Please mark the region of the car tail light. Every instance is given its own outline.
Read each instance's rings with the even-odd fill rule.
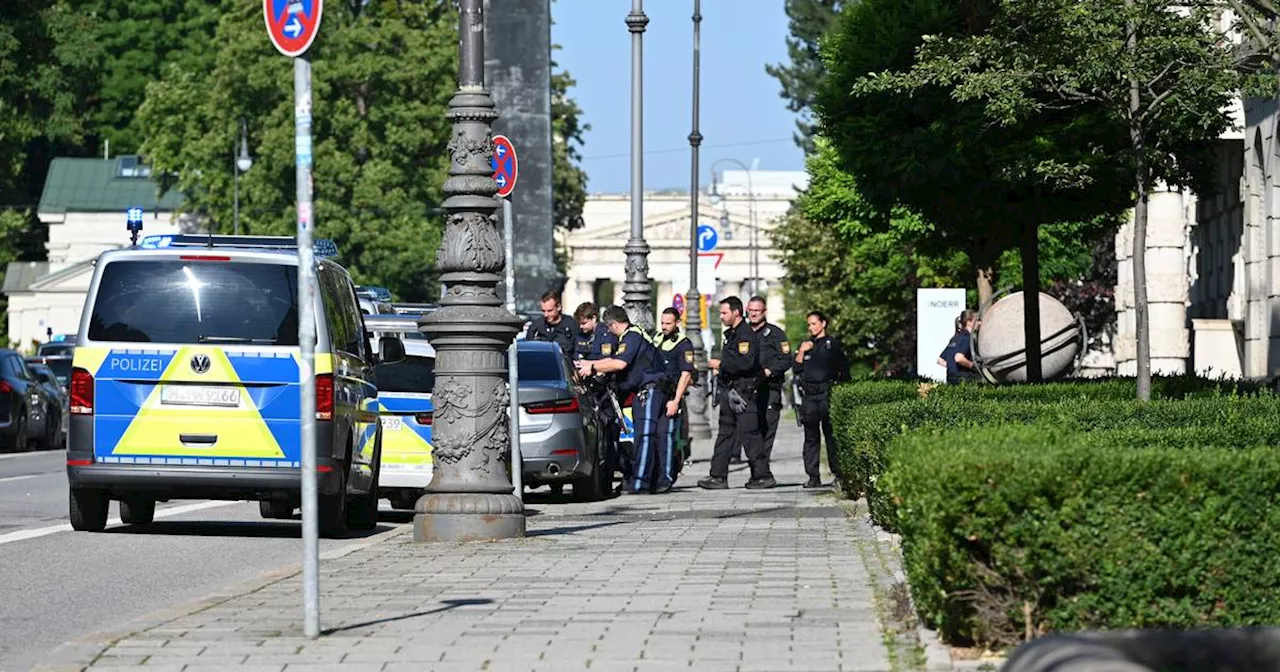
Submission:
[[[13,390],[12,386],[6,381],[0,379],[0,393],[11,393]]]
[[[325,421],[332,420],[333,416],[334,400],[334,383],[332,374],[318,374],[315,380],[316,408],[316,419]]]
[[[84,368],[73,368],[69,386],[69,412],[74,415],[92,415],[94,411],[94,377]]]
[[[531,415],[545,414],[578,413],[580,408],[579,403],[576,397],[572,397],[568,399],[543,402],[528,403],[524,405],[525,411]]]
[[[422,426],[431,426],[433,421],[433,413],[419,413],[414,416],[417,423]]]

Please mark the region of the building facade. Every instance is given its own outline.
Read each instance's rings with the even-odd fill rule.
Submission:
[[[770,321],[781,323],[785,314],[783,285],[784,271],[770,235],[798,193],[807,186],[807,173],[799,171],[724,171],[706,192],[699,194],[699,224],[711,228],[716,240],[714,248],[699,257],[699,291],[707,297],[709,321],[702,324],[718,327],[715,305],[720,298],[737,295],[745,300],[755,293],[768,298]],[[588,197],[584,209],[584,227],[562,236],[560,246],[568,252],[567,279],[563,300],[567,312],[583,301],[601,304],[621,304],[625,259],[624,248],[630,232],[630,196],[601,194]],[[657,311],[673,305],[680,307],[690,279],[690,201],[688,193],[647,193],[644,202],[644,236],[650,247],[649,265]]]
[[[47,262],[9,262],[2,290],[8,299],[8,333],[11,346],[29,351],[52,335],[77,333],[95,259],[104,251],[129,246],[130,236],[125,225],[125,211],[130,207],[144,208],[144,235],[194,231],[191,221],[175,214],[182,195],[172,191],[161,198],[147,168],[131,155],[112,159],[56,158],[51,165],[37,211],[40,221],[48,226]]]

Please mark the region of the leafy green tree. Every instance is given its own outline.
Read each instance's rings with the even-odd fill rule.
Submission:
[[[843,5],[848,4],[843,0],[786,0],[785,10],[789,20],[789,36],[786,40],[789,64],[766,64],[766,72],[778,80],[781,86],[780,96],[787,100],[788,109],[800,115],[796,122],[795,142],[808,154],[814,151],[813,137],[815,129],[811,114],[818,88],[825,71],[819,51],[819,42],[832,27]]]
[[[336,240],[342,260],[358,282],[384,285],[404,301],[438,299],[434,260],[443,226],[438,206],[447,169],[450,126],[444,114],[456,84],[456,9],[446,0],[419,3],[332,3],[325,13],[324,28],[309,53],[313,66],[314,174],[317,235]],[[233,3],[227,6],[218,24],[216,65],[209,71],[192,70],[178,63],[167,67],[164,79],[149,86],[137,122],[146,139],[142,148],[158,173],[167,174],[186,197],[185,209],[207,217],[216,231],[232,230],[233,159],[242,119],[246,120],[255,166],[241,177],[241,229],[247,233],[289,235],[296,229],[292,62],[277,53],[263,33],[260,5]]]
[[[577,83],[567,71],[557,70],[558,65],[552,60],[551,93],[552,133],[552,166],[553,220],[556,230],[571,231],[582,227],[584,223],[582,216],[586,198],[587,174],[581,167],[581,148],[584,143],[584,136],[591,126],[581,122],[582,110],[574,99],[570,97],[569,91]],[[557,243],[554,253],[558,273],[565,274],[570,261],[568,251]],[[554,45],[553,49],[560,49],[559,45]]]
[[[160,78],[165,66],[177,65],[191,72],[203,72],[213,68],[216,51],[213,41],[220,14],[220,0],[69,0],[75,11],[93,18],[93,36],[104,54],[100,85],[90,100],[92,107],[91,129],[93,144],[100,147],[102,140],[109,140],[113,154],[137,152],[142,140],[136,119],[136,112],[144,97],[147,84]]]
[[[831,320],[831,330],[844,344],[854,370],[858,375],[901,375],[914,368],[916,356],[915,308],[917,287],[955,286],[970,266],[964,254],[956,251],[936,257],[923,253],[911,243],[909,232],[928,226],[901,207],[889,215],[896,228],[892,231],[877,230],[869,224],[880,217],[861,195],[854,177],[842,170],[835,147],[815,137],[815,151],[807,160],[809,186],[774,232],[774,243],[781,252],[790,291],[789,304],[798,308],[790,313],[801,313],[820,308]]]
[[[1084,221],[1088,226],[1076,232],[1088,243],[1110,232],[1108,214],[1122,211],[1130,198],[1125,169],[1096,150],[1125,137],[1124,127],[1107,118],[1100,107],[1061,109],[1049,106],[1013,124],[992,124],[982,103],[955,99],[944,85],[902,86],[900,77],[912,71],[920,45],[983,34],[995,16],[992,3],[961,0],[865,0],[846,8],[823,46],[829,74],[820,91],[819,108],[824,130],[840,150],[843,167],[855,176],[865,197],[883,213],[898,205],[920,214],[933,227],[919,231],[915,242],[932,255],[963,250],[979,271],[979,300],[989,300],[994,266],[1007,250],[1020,250],[1024,275],[1028,377],[1039,379],[1039,320],[1035,289],[1039,283],[1039,243],[1043,224]]]
[[[1226,107],[1245,85],[1233,45],[1217,28],[1217,8],[1161,0],[1002,0],[992,21],[981,34],[927,40],[921,47],[916,64],[908,72],[880,74],[866,79],[866,90],[906,93],[944,89],[955,102],[980,104],[986,122],[1003,128],[1018,127],[1049,113],[1070,115],[1081,120],[1092,116],[1108,127],[1123,128],[1124,136],[1103,138],[1092,148],[1097,158],[1126,168],[1134,207],[1133,261],[1137,342],[1138,398],[1150,400],[1150,351],[1145,260],[1148,194],[1155,182],[1192,186],[1202,193],[1211,191],[1212,143],[1232,124]],[[1056,152],[1063,171],[1069,174],[1090,170],[1078,155]],[[1044,134],[1059,149],[1062,136]]]

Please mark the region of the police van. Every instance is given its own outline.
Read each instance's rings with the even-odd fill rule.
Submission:
[[[177,235],[149,237],[133,248],[105,252],[96,262],[76,340],[69,394],[70,420],[67,453],[70,522],[75,530],[99,531],[105,528],[110,500],[118,501],[122,522],[141,525],[152,521],[156,502],[177,499],[257,500],[264,518],[289,518],[300,502],[301,428],[298,251],[293,238]],[[350,275],[317,247],[315,313],[317,319],[314,376],[316,397],[316,456],[321,533],[338,537],[350,527],[367,530],[376,526],[381,440],[374,369],[378,362],[370,348]],[[379,343],[383,361],[403,358],[403,343],[388,337]]]

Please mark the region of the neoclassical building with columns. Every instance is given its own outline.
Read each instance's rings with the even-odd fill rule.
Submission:
[[[798,193],[807,186],[807,174],[802,171],[750,171],[724,171],[714,183],[699,194],[698,224],[713,227],[717,241],[713,251],[699,258],[699,290],[708,297],[710,325],[719,329],[714,304],[724,297],[736,295],[745,299],[754,293],[768,297],[770,322],[782,323],[786,308],[783,302],[784,269],[774,249],[771,233]],[[561,236],[560,247],[568,253],[567,278],[562,301],[568,313],[583,301],[621,304],[625,257],[623,249],[630,235],[630,195],[599,194],[588,197],[583,211],[584,227]],[[690,286],[691,206],[688,193],[646,192],[643,207],[645,241],[649,246],[649,276],[653,284],[657,310],[673,305]]]

